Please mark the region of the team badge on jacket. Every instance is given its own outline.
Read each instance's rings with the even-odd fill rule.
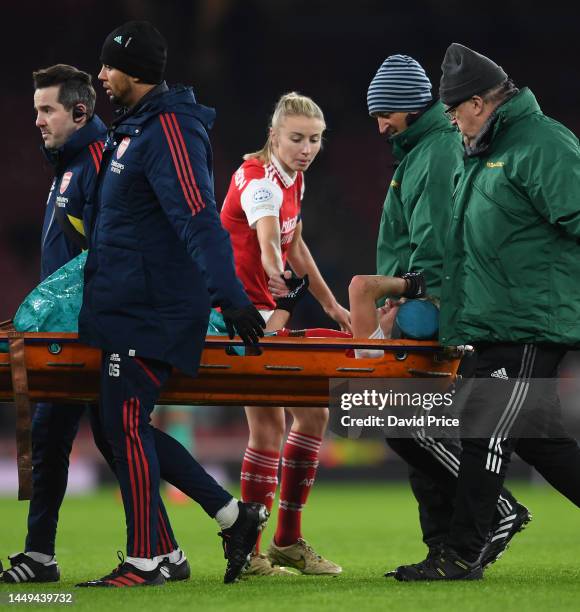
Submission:
[[[125,137],[121,142],[117,150],[116,158],[119,159],[121,158],[127,149],[130,143],[130,139],[129,137]]]
[[[64,174],[61,181],[59,189],[60,194],[64,194],[70,182],[74,172],[68,172],[64,173]]]

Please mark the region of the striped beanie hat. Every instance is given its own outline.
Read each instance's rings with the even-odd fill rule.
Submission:
[[[379,68],[368,89],[367,98],[368,109],[370,115],[380,112],[415,111],[422,109],[432,100],[431,90],[432,85],[421,65],[410,56],[397,54],[388,57]]]

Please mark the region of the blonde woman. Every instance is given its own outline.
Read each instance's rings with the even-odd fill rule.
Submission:
[[[221,213],[221,221],[231,236],[237,273],[250,298],[267,322],[267,330],[276,330],[286,323],[294,303],[307,288],[326,312],[344,330],[350,330],[350,314],[338,302],[324,280],[302,236],[301,206],[304,194],[304,173],[320,151],[325,125],[323,113],[317,104],[309,98],[293,92],[283,95],[276,105],[271,122],[267,142],[261,150],[244,156],[244,162],[233,176]],[[259,553],[259,541],[248,573],[262,575],[289,573],[282,566],[293,567],[305,574],[340,574],[341,567],[319,556],[302,537],[301,515],[315,478],[320,448],[328,420],[328,408],[276,408],[251,406],[245,408],[250,431],[249,440],[242,466],[241,487],[243,501],[259,501],[271,509],[277,488],[280,457],[282,452],[281,486],[277,528],[266,556]],[[292,427],[283,446],[286,426],[285,409],[292,415]],[[285,269],[288,263],[294,274]]]

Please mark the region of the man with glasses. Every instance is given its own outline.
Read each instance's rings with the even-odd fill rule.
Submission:
[[[580,450],[576,442],[565,434],[560,421],[555,381],[559,365],[568,348],[580,344],[580,293],[570,280],[580,276],[580,152],[578,139],[562,125],[544,115],[529,88],[517,89],[502,68],[486,57],[454,42],[447,50],[442,66],[440,96],[454,125],[460,130],[464,145],[463,171],[455,188],[452,216],[445,248],[441,296],[440,342],[445,345],[473,344],[476,348],[475,380],[466,402],[468,425],[485,415],[492,427],[463,439],[454,515],[441,552],[416,565],[400,566],[393,575],[403,581],[480,579],[483,575],[481,556],[513,450],[575,504],[580,506]],[[543,437],[533,435],[542,429]]]
[[[358,276],[353,279],[349,291],[352,308],[367,301],[371,306],[367,318],[374,320],[376,313],[372,305],[380,293],[385,277],[400,276],[407,271],[423,273],[429,298],[438,300],[440,296],[445,238],[451,215],[453,186],[462,161],[461,138],[444,114],[444,105],[431,94],[432,85],[422,66],[410,56],[397,54],[388,57],[379,68],[368,89],[367,102],[370,116],[376,119],[379,132],[387,137],[396,161],[396,169],[390,184],[384,204],[377,246],[377,277]],[[418,504],[423,539],[431,555],[438,553],[448,532],[453,506],[461,448],[457,438],[437,439],[416,435],[412,437],[387,438],[387,444],[410,465],[410,483]],[[487,565],[497,559],[512,538],[530,518],[527,508],[517,502],[506,489],[499,500],[496,515],[483,561]],[[391,326],[398,307],[390,302],[380,310]],[[370,338],[385,337],[375,324]],[[361,329],[358,315],[352,325],[356,335]],[[500,527],[503,533],[501,538],[491,541]]]

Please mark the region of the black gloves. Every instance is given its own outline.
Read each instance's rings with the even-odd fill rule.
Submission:
[[[264,336],[263,328],[267,325],[259,312],[253,304],[240,308],[230,307],[222,308],[222,314],[228,334],[231,340],[237,333],[246,345],[251,344],[256,344],[259,338]]]
[[[285,310],[291,314],[296,304],[304,295],[307,291],[309,286],[309,279],[307,273],[301,278],[292,273],[292,278],[287,279],[282,275],[286,285],[290,291],[286,296],[279,298],[275,300],[277,309]]]
[[[422,272],[408,272],[399,277],[406,281],[406,289],[402,296],[411,299],[416,299],[425,297],[426,293],[426,284]]]

